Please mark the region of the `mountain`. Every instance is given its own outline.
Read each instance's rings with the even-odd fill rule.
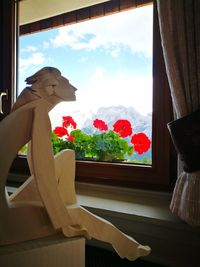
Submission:
[[[100,107],[95,113],[91,115],[91,118],[86,120],[82,129],[83,130],[88,133],[92,133],[96,132],[96,130],[93,126],[93,121],[96,119],[100,119],[104,121],[105,121],[108,126],[108,128],[112,130],[113,129],[113,125],[117,120],[122,119],[129,120],[132,126],[133,132],[133,133],[144,132],[151,140],[151,131],[152,117],[150,113],[146,116],[145,116],[136,111],[134,108],[130,107],[126,107],[119,105],[121,106]]]

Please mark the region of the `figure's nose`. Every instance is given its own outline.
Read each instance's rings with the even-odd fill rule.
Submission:
[[[76,89],[75,87],[71,85],[71,88],[75,91],[77,91],[77,87]]]

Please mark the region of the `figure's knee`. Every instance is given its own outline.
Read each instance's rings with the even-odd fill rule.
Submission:
[[[75,174],[75,154],[73,150],[66,149],[55,155],[55,163],[56,177],[58,182],[58,186],[59,192],[65,204],[72,204],[76,203],[75,184],[74,186]]]
[[[74,178],[75,174],[75,154],[74,150],[70,149],[65,149],[56,154],[54,158],[55,160],[56,176],[59,177],[63,176],[63,173],[65,174],[64,176],[70,177],[69,176]]]
[[[55,155],[55,159],[58,158],[64,158],[66,160],[70,160],[68,159],[75,160],[75,151],[71,149],[65,149],[61,151]]]

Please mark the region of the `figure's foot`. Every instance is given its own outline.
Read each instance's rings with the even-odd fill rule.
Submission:
[[[139,244],[137,241],[130,237],[126,235],[124,235],[124,237],[116,243],[113,247],[121,258],[126,258],[131,261],[135,260],[140,257],[145,256],[146,256],[151,252],[151,248],[148,246],[144,246]]]
[[[151,248],[148,246],[139,245],[136,249],[137,250],[133,250],[133,249],[128,252],[126,258],[131,261],[135,260],[140,257],[146,256],[151,252]]]

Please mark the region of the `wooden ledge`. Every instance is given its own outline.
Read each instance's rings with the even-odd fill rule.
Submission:
[[[36,267],[47,267],[45,266],[52,267],[85,267],[85,239],[80,237],[72,238],[66,238],[60,234],[57,235],[51,236],[40,239],[28,241],[10,245],[0,246],[0,266],[5,267]]]

